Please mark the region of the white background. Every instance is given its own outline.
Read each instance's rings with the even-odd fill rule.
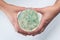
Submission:
[[[56,16],[53,20],[47,27],[44,32],[38,35],[34,36],[24,36],[16,32],[14,28],[11,23],[7,17],[2,10],[1,12],[0,10],[0,40],[60,40],[60,14]],[[40,8],[52,5],[54,4],[56,0],[4,0],[8,3],[13,4],[19,6],[30,7],[34,8],[35,7],[40,7]]]

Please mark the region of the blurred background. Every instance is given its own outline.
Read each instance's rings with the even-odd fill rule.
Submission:
[[[44,32],[38,35],[34,36],[25,36],[20,34],[16,32],[13,26],[7,17],[4,13],[4,12],[0,10],[0,40],[60,40],[60,14],[55,17],[52,21],[47,27]],[[6,1],[8,3],[18,6],[28,7],[29,8],[37,8],[35,7],[42,8],[48,6],[50,6],[54,4],[56,0],[3,0]]]

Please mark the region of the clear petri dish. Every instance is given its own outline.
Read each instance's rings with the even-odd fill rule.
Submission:
[[[29,9],[25,9],[27,10],[23,10],[22,12],[19,12],[17,16],[18,20],[19,27],[23,30],[28,32],[32,32],[32,31],[36,30],[36,27],[37,29],[40,24],[42,16],[42,14],[35,11],[36,10]]]

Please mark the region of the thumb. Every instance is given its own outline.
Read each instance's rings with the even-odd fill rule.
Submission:
[[[16,10],[16,12],[18,12],[22,11],[26,9],[25,7],[17,7]]]
[[[25,7],[20,7],[20,11],[22,11],[26,9]]]
[[[43,14],[43,8],[33,8],[33,10],[34,10],[42,14]]]

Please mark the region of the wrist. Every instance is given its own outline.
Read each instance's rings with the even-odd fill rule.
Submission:
[[[55,6],[58,10],[60,14],[60,0],[56,0],[55,4],[52,6]]]
[[[0,0],[0,10],[5,9],[3,8],[7,7],[7,3],[2,0]]]
[[[59,14],[60,12],[60,5],[53,5],[58,12]]]

